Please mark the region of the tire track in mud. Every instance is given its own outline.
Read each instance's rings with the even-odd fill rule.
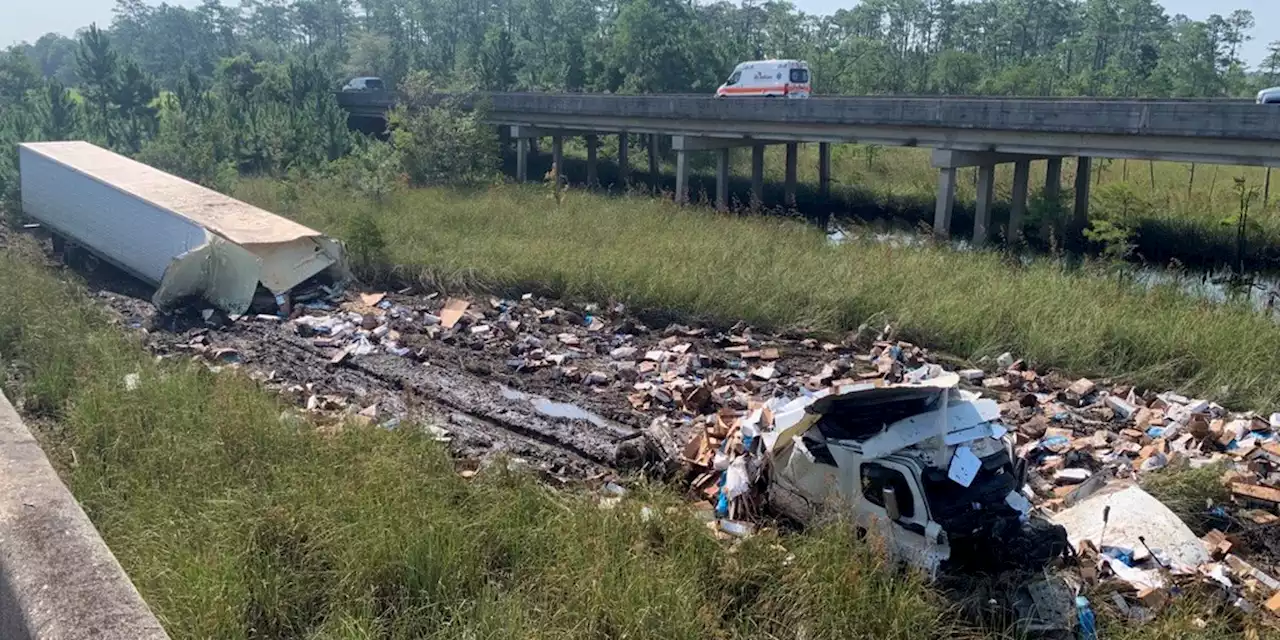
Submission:
[[[414,366],[403,358],[387,355],[370,355],[342,364],[381,381],[403,392],[416,394],[526,439],[533,440],[571,453],[584,459],[609,467],[616,467],[618,444],[641,435],[637,430],[607,420],[603,427],[587,420],[544,418],[526,401],[505,398],[495,383],[483,383],[473,380],[460,380],[463,376],[447,373],[430,364]]]
[[[357,403],[378,404],[380,411],[405,421],[423,421],[447,429],[453,437],[452,447],[460,457],[485,459],[504,454],[539,462],[552,473],[587,476],[619,467],[618,446],[640,436],[639,430],[596,416],[603,426],[587,420],[544,416],[527,400],[504,397],[498,384],[483,380],[460,367],[456,369],[385,354],[349,357],[335,365],[328,354],[281,326],[257,321],[243,321],[229,329],[208,330],[209,341],[238,350],[244,367],[265,373],[273,370],[285,385],[313,385],[313,393],[354,398]],[[181,351],[184,333],[152,332],[153,346],[157,351]]]

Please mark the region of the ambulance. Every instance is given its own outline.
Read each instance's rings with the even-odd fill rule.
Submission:
[[[808,98],[811,93],[811,78],[807,62],[796,60],[765,60],[746,62],[737,65],[728,79],[717,89],[716,96],[720,98],[729,97],[767,97]]]

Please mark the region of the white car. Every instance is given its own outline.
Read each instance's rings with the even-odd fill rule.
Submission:
[[[1273,88],[1264,89],[1257,94],[1256,101],[1259,104],[1280,104],[1280,87],[1271,87]]]
[[[375,92],[385,90],[385,85],[382,79],[377,77],[358,77],[352,79],[342,87],[342,92]]]

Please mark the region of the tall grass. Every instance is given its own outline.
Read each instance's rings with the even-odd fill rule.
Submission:
[[[643,197],[610,198],[572,191],[561,205],[540,188],[496,187],[478,192],[431,189],[401,191],[378,209],[323,182],[290,189],[269,180],[242,182],[239,196],[341,236],[348,218],[359,213],[372,215],[387,242],[392,264],[447,286],[537,287],[559,294],[606,301],[611,299],[693,315],[779,327],[799,327],[832,332],[854,329],[867,320],[896,322],[906,338],[970,358],[1011,350],[1039,365],[1053,365],[1081,374],[1119,376],[1143,385],[1209,396],[1245,407],[1269,409],[1280,403],[1280,377],[1273,373],[1280,346],[1280,327],[1241,304],[1217,305],[1188,298],[1167,287],[1146,291],[1124,282],[1047,263],[1012,267],[995,254],[855,243],[832,247],[811,227],[787,220],[719,215]]]
[[[613,510],[603,510],[577,492],[554,492],[518,473],[488,469],[471,481],[460,478],[446,452],[415,429],[349,428],[333,436],[279,417],[285,407],[243,375],[211,373],[197,364],[155,361],[107,320],[78,287],[49,274],[30,250],[11,247],[0,257],[0,362],[18,383],[5,390],[27,410],[55,464],[151,607],[174,638],[548,638],[946,638],[964,634],[939,598],[914,575],[894,570],[875,546],[853,540],[851,529],[834,527],[805,536],[751,538],[729,553],[667,490],[644,486]],[[122,377],[139,373],[141,386],[128,391]],[[642,518],[641,505],[652,506],[653,518]]]

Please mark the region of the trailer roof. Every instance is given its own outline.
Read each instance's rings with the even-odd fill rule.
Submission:
[[[317,236],[318,232],[280,216],[84,141],[22,143],[21,147],[74,169],[81,173],[140,199],[178,214],[238,244],[276,243]]]

